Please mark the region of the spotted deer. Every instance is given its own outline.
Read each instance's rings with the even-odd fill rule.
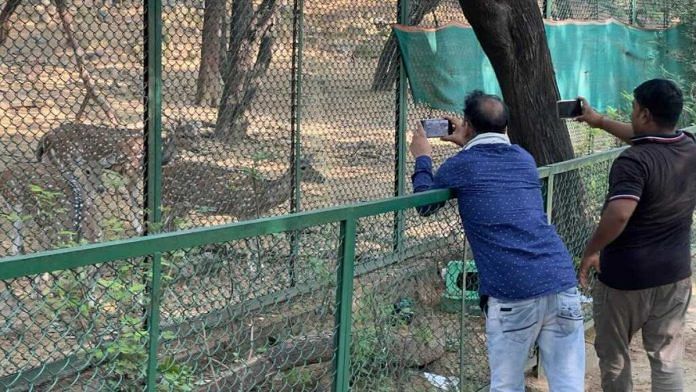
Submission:
[[[276,179],[267,179],[251,170],[243,168],[233,168],[223,167],[212,163],[177,160],[162,167],[162,204],[168,211],[164,226],[171,228],[174,220],[184,217],[193,211],[206,215],[227,215],[236,217],[240,220],[256,218],[289,200],[291,196],[293,171],[290,167]],[[310,183],[323,183],[326,179],[312,164],[313,159],[309,156],[299,161],[302,179]]]
[[[51,163],[57,167],[69,170],[75,170],[86,165],[94,168],[94,173],[87,179],[94,184],[102,184],[104,175],[106,170],[116,173],[121,179],[126,188],[127,210],[132,229],[138,234],[142,233],[142,211],[144,140],[143,131],[123,128],[116,128],[94,125],[67,123],[49,131],[40,138],[36,152],[38,162]],[[121,209],[123,206],[114,205],[103,207]]]
[[[143,233],[144,153],[144,131],[137,129],[119,128],[73,123],[66,123],[49,131],[40,138],[36,152],[37,161],[50,162],[59,167],[78,168],[89,163],[97,168],[89,180],[96,184],[100,182],[106,170],[116,173],[122,180],[126,188],[127,208],[132,229],[138,234]],[[163,139],[163,164],[173,159],[177,152],[173,135],[179,132],[194,127],[193,123],[178,121],[172,132]]]
[[[91,242],[99,240],[102,234],[97,221],[93,202],[103,190],[103,186],[93,178],[97,168],[84,165],[76,169],[56,166],[51,163],[35,162],[26,162],[9,165],[0,174],[0,217],[9,237],[5,244],[5,253],[12,255],[54,248],[86,240]]]

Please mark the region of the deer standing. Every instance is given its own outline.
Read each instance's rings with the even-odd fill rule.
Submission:
[[[279,178],[270,180],[264,178],[253,170],[242,168],[228,168],[209,163],[179,160],[163,166],[162,183],[162,205],[169,209],[168,218],[165,222],[165,227],[170,227],[174,219],[184,217],[191,211],[207,215],[226,215],[233,216],[241,220],[257,218],[290,199],[292,190],[292,178],[294,174],[290,166]],[[311,157],[300,160],[301,178],[311,183],[323,183],[326,178],[311,164]]]

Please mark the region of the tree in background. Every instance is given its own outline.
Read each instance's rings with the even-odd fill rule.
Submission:
[[[574,151],[566,124],[557,117],[555,105],[560,96],[545,33],[542,15],[538,3],[534,0],[459,0],[460,5],[475,33],[496,74],[505,101],[510,109],[511,117],[509,127],[509,134],[512,141],[522,146],[534,156],[538,165],[545,165],[574,158]]]
[[[234,0],[231,7],[231,19],[229,23],[229,38],[226,57],[222,71],[223,88],[219,105],[215,132],[215,136],[230,142],[238,141],[246,137],[248,126],[247,111],[256,94],[261,79],[265,74],[271,63],[274,38],[272,32],[274,19],[278,6],[278,0],[263,0],[254,8],[254,0]]]
[[[226,8],[225,0],[205,0],[201,51],[196,93],[196,105],[215,106],[219,103],[222,91],[221,74],[221,66],[225,53],[222,49],[224,46],[224,31]]]
[[[373,79],[371,87],[373,91],[387,91],[394,87],[399,73],[399,67],[401,59],[395,34],[392,31],[382,49],[379,59],[377,67],[373,75]],[[410,25],[419,25],[427,14],[433,12],[441,2],[441,0],[417,0],[411,4],[408,20]]]

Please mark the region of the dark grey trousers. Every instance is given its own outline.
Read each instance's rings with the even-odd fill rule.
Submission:
[[[593,310],[596,334],[595,347],[599,360],[603,392],[629,392],[633,389],[629,351],[629,345],[634,334],[641,329],[644,348],[648,355],[651,368],[652,391],[683,391],[683,371],[681,364],[685,344],[683,334],[686,313],[691,295],[692,286],[691,277],[672,284],[641,290],[619,290],[611,288],[597,281],[593,290]]]

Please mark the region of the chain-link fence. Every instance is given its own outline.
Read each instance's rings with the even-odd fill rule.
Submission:
[[[319,391],[349,388],[355,391],[397,391],[478,390],[488,382],[483,319],[478,311],[476,271],[452,201],[432,217],[418,217],[412,207],[448,199],[446,190],[429,194],[377,202],[231,226],[133,239],[121,243],[29,256],[7,263],[0,275],[2,286],[2,355],[0,383],[5,390],[139,390],[147,387],[160,390]],[[578,254],[601,207],[609,164],[618,150],[542,168],[548,211],[574,256]],[[394,215],[406,215],[402,248],[394,249]],[[570,199],[584,207],[575,208]],[[292,238],[300,238],[296,248]]]
[[[209,0],[170,0],[159,9],[154,2],[66,0],[0,0],[0,139],[2,268],[0,386],[7,390],[118,390],[323,391],[337,384],[365,391],[478,389],[488,380],[482,319],[476,313],[476,276],[453,203],[429,219],[420,217],[412,209],[364,207],[352,230],[343,218],[285,226],[279,220],[179,235],[150,237],[158,231],[168,232],[404,195],[411,164],[404,151],[405,130],[419,118],[440,115],[409,101],[390,24],[397,22],[436,26],[455,21],[466,23],[456,0],[367,1]],[[609,162],[587,163],[580,169],[554,175],[553,185],[546,186],[551,216],[575,256],[597,217]],[[582,3],[571,15],[560,2],[539,5],[555,19],[630,18],[629,2]],[[577,155],[588,154],[614,146],[613,140],[569,122]],[[439,162],[454,151],[449,146],[435,142],[435,160]],[[659,4],[650,7],[650,24],[659,19]],[[634,23],[643,23],[639,6]],[[108,242],[128,238],[125,244]]]
[[[412,103],[400,71],[397,47],[390,25],[396,22],[436,27],[452,22],[467,23],[456,0],[426,0],[335,3],[279,0],[230,2],[225,0],[166,1],[161,10],[161,74],[148,73],[150,64],[158,63],[142,40],[152,43],[157,37],[145,27],[146,9],[140,2],[6,0],[0,4],[0,92],[0,123],[4,130],[0,144],[4,147],[0,168],[3,172],[2,255],[13,255],[135,236],[162,229],[166,231],[224,223],[406,194],[410,163],[404,149],[404,132],[420,118],[442,114]],[[647,14],[670,13],[661,2],[572,2],[555,1],[538,4],[548,19],[623,18],[633,8]],[[570,134],[578,156],[617,146],[614,138],[569,121]],[[154,164],[147,176],[145,168],[154,161],[152,131],[162,133],[162,172],[158,180]],[[146,86],[154,86],[161,75],[161,131],[145,120],[159,117]],[[435,143],[436,162],[453,152],[451,146]],[[156,204],[162,205],[162,221],[148,224]],[[292,246],[297,248],[299,237],[291,238]],[[161,193],[151,186],[160,181]]]

